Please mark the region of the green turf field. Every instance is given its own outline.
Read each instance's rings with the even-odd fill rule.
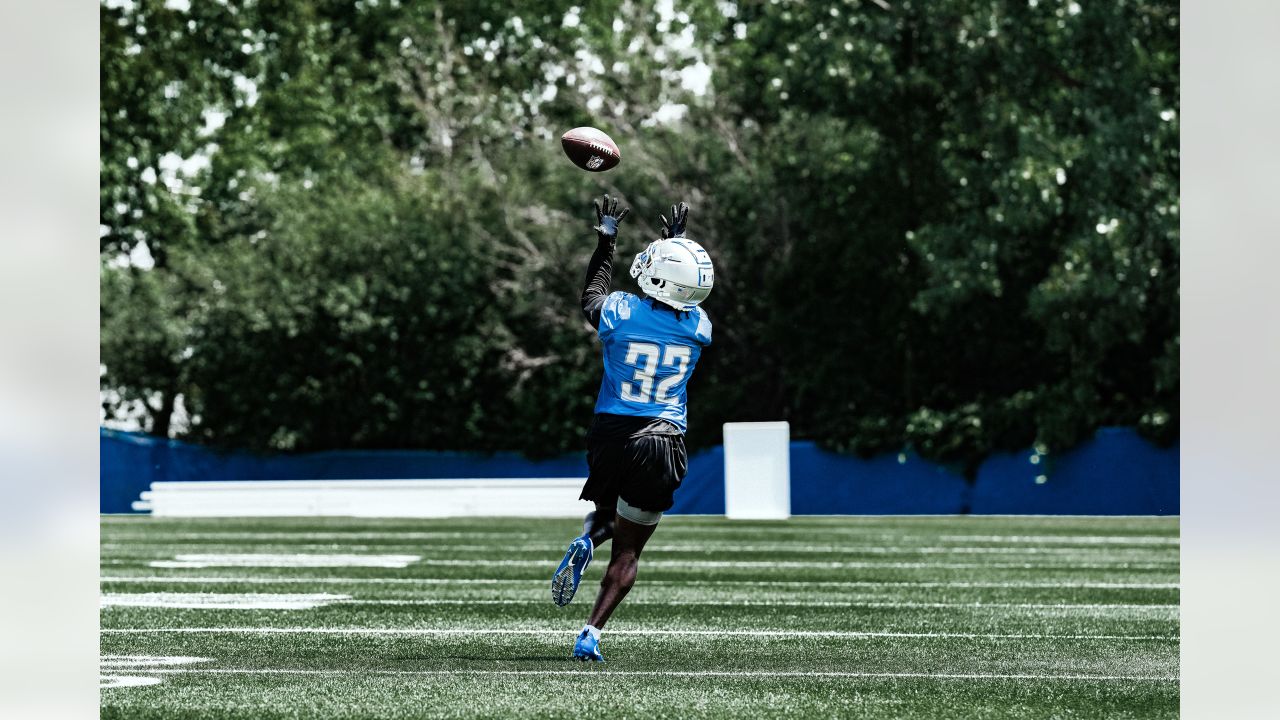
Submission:
[[[642,559],[638,584],[607,627],[601,644],[608,663],[590,667],[567,659],[608,556],[602,549],[572,605],[560,609],[549,603],[549,576],[580,525],[574,520],[162,519],[110,516],[102,520],[102,717],[107,718],[253,718],[572,717],[625,718],[760,717],[971,718],[1161,718],[1178,716],[1178,528],[1177,519],[1024,517],[806,518],[783,522],[732,522],[717,518],[666,517]]]

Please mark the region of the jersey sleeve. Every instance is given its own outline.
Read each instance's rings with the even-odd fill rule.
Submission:
[[[603,339],[618,328],[620,324],[630,316],[629,293],[618,291],[609,294],[604,300],[603,305],[600,310],[599,320],[597,328],[599,336]]]
[[[583,291],[581,297],[581,308],[588,323],[598,328],[600,320],[601,309],[610,289],[614,243],[606,240],[601,240],[589,261]]]
[[[709,316],[705,310],[700,307],[696,309],[698,314],[698,322],[695,331],[695,338],[701,345],[706,346],[711,345],[712,335],[712,323]]]

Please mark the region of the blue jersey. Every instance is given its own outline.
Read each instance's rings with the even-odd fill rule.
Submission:
[[[704,347],[711,343],[711,321],[700,307],[688,312],[677,312],[654,301],[623,292],[613,292],[606,298],[601,310],[598,332],[603,344],[604,374],[595,409],[596,413],[662,418],[673,423],[683,432],[687,431],[686,385]]]

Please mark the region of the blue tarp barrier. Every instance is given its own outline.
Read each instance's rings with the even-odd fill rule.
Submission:
[[[983,463],[973,484],[955,472],[907,453],[865,459],[824,451],[805,440],[791,443],[792,513],[800,514],[951,514],[969,512],[984,514],[1178,514],[1179,449],[1156,448],[1127,428],[1107,428],[1079,447],[1059,455],[1037,456],[1030,452],[995,455]],[[103,429],[101,433],[101,510],[105,513],[132,512],[131,503],[155,481],[334,479],[586,477],[585,453],[575,453],[543,461],[528,460],[515,453],[478,454],[426,451],[337,451],[291,455],[260,456],[242,452],[225,453],[177,441]],[[717,446],[693,454],[672,514],[724,514],[723,447]]]
[[[675,514],[706,514],[723,515],[725,510],[724,465],[724,451],[721,445],[709,449],[693,453],[689,459],[687,475],[675,495],[675,503],[669,512]]]
[[[910,454],[881,456],[865,459],[825,451],[808,441],[791,442],[790,470],[791,482],[791,509],[793,514],[953,514],[961,511],[967,489],[963,476]]]
[[[1124,428],[1103,428],[1093,439],[1062,455],[1036,456],[1033,452],[993,455],[981,467],[973,489],[971,512],[978,514],[1179,515],[1179,457],[1177,448],[1160,449],[1141,439],[1134,431]]]

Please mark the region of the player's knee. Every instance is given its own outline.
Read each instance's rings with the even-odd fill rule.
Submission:
[[[662,512],[651,511],[642,509],[632,505],[619,496],[617,503],[617,515],[639,525],[652,526],[657,524],[662,516]]]

